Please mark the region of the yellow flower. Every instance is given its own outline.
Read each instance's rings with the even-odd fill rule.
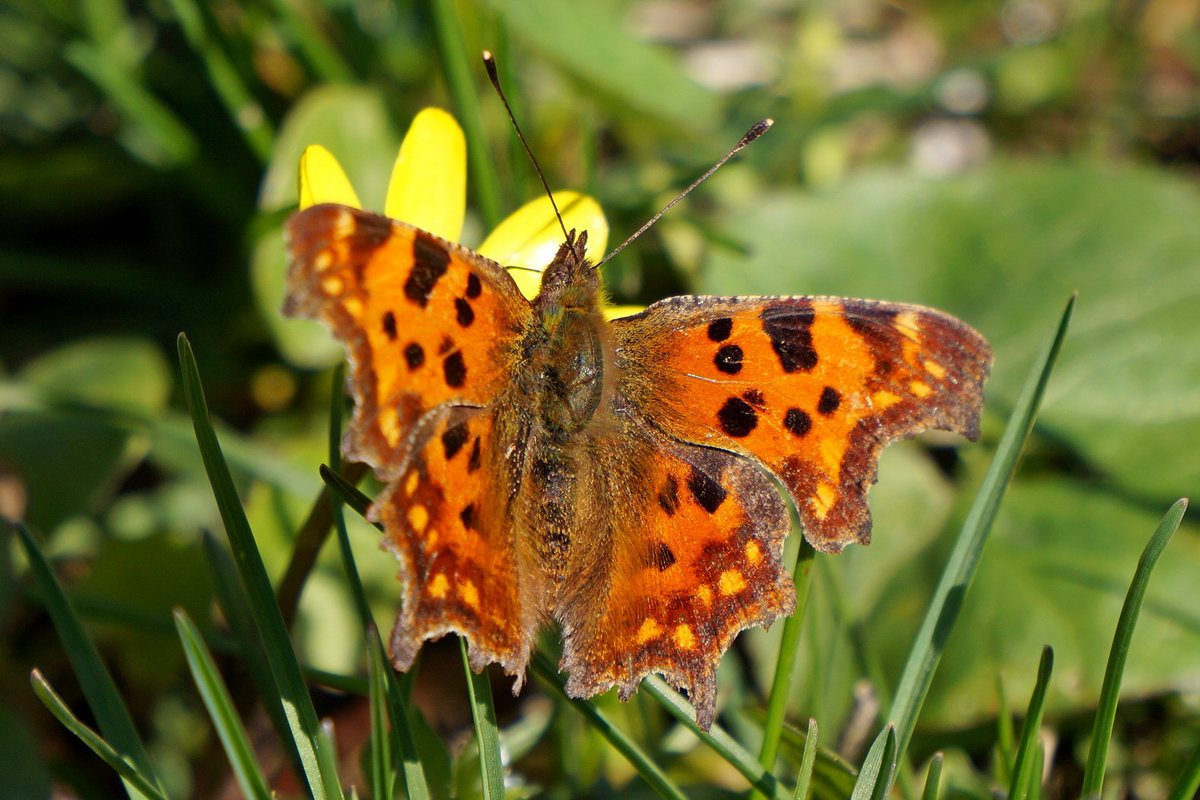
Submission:
[[[437,108],[426,108],[415,117],[403,141],[392,172],[387,191],[384,214],[456,242],[461,235],[465,213],[466,151],[463,133],[453,116]],[[524,268],[510,272],[525,297],[534,298],[540,285],[540,271],[549,264],[563,238],[548,197],[542,197],[524,205],[502,222],[475,250],[502,265]],[[306,148],[300,160],[300,209],[322,202],[334,202],[361,208],[361,204],[343,169],[330,152],[318,144]],[[571,190],[553,193],[567,229],[587,230],[591,258],[598,259],[605,251],[609,226],[597,201]]]

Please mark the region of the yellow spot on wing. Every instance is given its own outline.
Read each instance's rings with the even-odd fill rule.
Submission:
[[[922,363],[925,370],[936,379],[941,379],[945,376],[946,372],[945,368],[938,362],[930,360],[927,360]]]
[[[404,491],[406,495],[411,496],[415,491],[419,483],[419,475],[417,471],[413,470],[408,475],[405,480],[404,487]]]
[[[707,584],[702,584],[696,589],[695,596],[706,606],[711,605],[713,594],[712,590]]]
[[[696,643],[696,638],[690,626],[681,623],[675,629],[673,633],[673,638],[676,644],[680,649],[687,650],[695,649]]]
[[[919,398],[924,398],[931,394],[933,390],[929,385],[920,381],[914,380],[910,382],[909,387],[914,395]]]
[[[814,500],[814,510],[818,519],[824,519],[836,499],[836,492],[833,486],[827,483],[821,483],[817,488]]]
[[[636,634],[636,643],[639,645],[658,637],[663,633],[663,628],[655,619],[647,617]]]
[[[334,258],[332,253],[328,250],[321,250],[314,258],[313,265],[318,272],[326,270],[334,264]]]
[[[363,309],[362,303],[357,297],[349,296],[343,299],[343,304],[347,312],[356,317],[361,316]]]
[[[435,599],[442,599],[446,594],[449,587],[449,582],[444,574],[438,572],[429,582],[427,589],[429,595]]]
[[[744,577],[739,570],[727,570],[722,572],[718,580],[718,587],[722,595],[730,595],[735,594],[743,590],[746,586]]]
[[[884,410],[900,401],[901,398],[893,393],[885,390],[880,390],[871,395],[871,402],[876,410]]]
[[[757,542],[753,540],[748,540],[744,548],[745,558],[752,566],[757,564],[761,561],[762,553],[760,547]]]
[[[382,434],[391,446],[397,446],[400,436],[398,415],[395,409],[388,408],[381,411],[377,417],[379,427]]]
[[[915,312],[909,311],[905,311],[896,315],[894,319],[895,326],[898,331],[907,338],[913,341],[919,341],[920,337],[919,328],[919,317]]]
[[[473,608],[478,608],[479,602],[479,596],[477,588],[471,580],[467,579],[462,581],[458,588],[459,595],[465,604]]]
[[[413,505],[408,511],[407,516],[408,522],[417,533],[422,533],[427,525],[430,517],[428,510],[422,505]]]
[[[321,287],[324,292],[329,295],[338,295],[344,290],[344,282],[339,278],[335,276],[323,278],[321,282]]]

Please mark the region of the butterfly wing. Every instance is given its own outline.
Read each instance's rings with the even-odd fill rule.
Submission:
[[[383,480],[394,478],[415,443],[408,440],[423,415],[443,403],[486,406],[502,391],[518,356],[516,347],[531,318],[531,308],[503,267],[469,250],[401,222],[346,206],[323,203],[295,214],[286,227],[290,265],[283,314],[322,320],[346,347],[351,367],[349,380],[356,406],[344,445],[347,456],[370,464]]]
[[[400,222],[345,206],[318,205],[294,215],[286,225],[291,264],[284,313],[323,320],[347,348],[351,367],[349,383],[357,405],[343,444],[348,457],[369,463],[388,484],[367,514],[385,526],[384,546],[397,555],[405,594],[390,645],[394,663],[407,670],[423,641],[456,630],[469,639],[471,663],[477,670],[493,660],[521,679],[533,637],[532,607],[522,589],[523,576],[508,500],[500,488],[501,458],[514,444],[518,434],[503,421],[502,398],[519,355],[519,341],[531,318],[531,308],[501,266],[475,253]]]
[[[783,542],[790,528],[786,506],[761,467],[751,459],[723,450],[681,443],[661,436],[631,412],[625,416],[625,428],[593,449],[604,456],[589,466],[588,493],[601,499],[583,533],[597,554],[577,553],[578,568],[570,573],[568,592],[558,613],[563,631],[563,668],[571,673],[566,688],[572,696],[590,696],[617,685],[622,699],[628,699],[644,676],[658,671],[676,688],[686,689],[697,711],[698,725],[708,730],[715,713],[717,667],[721,657],[739,631],[756,624],[765,626],[794,610],[796,594],[781,561]]]
[[[653,304],[640,314],[613,322],[620,379],[618,391],[668,435],[683,441],[753,455],[784,483],[797,505],[806,537],[819,551],[837,552],[850,542],[867,542],[871,532],[865,492],[875,480],[878,455],[888,442],[934,428],[954,431],[973,439],[977,437],[983,384],[990,368],[991,350],[980,334],[947,314],[921,306],[827,297],[675,297]]]

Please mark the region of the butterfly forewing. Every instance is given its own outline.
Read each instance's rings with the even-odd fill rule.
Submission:
[[[290,218],[287,227],[290,268],[284,314],[323,320],[346,346],[351,364],[350,384],[355,398],[355,417],[348,429],[347,455],[372,465],[384,480],[391,478],[415,443],[407,441],[423,414],[443,403],[488,405],[506,384],[516,358],[516,344],[529,323],[530,307],[503,268],[478,254],[403,223],[346,206],[323,204],[305,210]]]
[[[656,303],[638,315],[615,321],[618,361],[623,376],[619,390],[661,428],[681,440],[753,454],[784,482],[797,504],[807,538],[821,551],[837,552],[849,543],[869,541],[870,519],[864,495],[874,481],[879,450],[889,442],[935,427],[954,431],[973,439],[977,437],[982,385],[991,363],[991,350],[979,334],[949,315],[920,306],[826,297],[676,297]]]

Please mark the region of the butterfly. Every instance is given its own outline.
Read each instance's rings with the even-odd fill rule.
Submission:
[[[521,685],[538,630],[558,624],[568,695],[585,698],[616,687],[627,701],[645,675],[657,673],[691,697],[700,727],[710,728],[716,709],[716,670],[722,655],[743,628],[766,625],[795,610],[795,589],[780,556],[791,523],[778,480],[798,510],[805,537],[819,551],[833,553],[871,536],[866,491],[875,480],[877,457],[887,443],[935,427],[976,439],[991,350],[979,333],[945,313],[915,305],[828,297],[672,297],[612,322],[603,315],[599,273],[587,256],[587,232],[570,232],[542,276],[540,293],[528,301],[501,264],[408,224],[347,206],[324,203],[296,213],[285,226],[290,263],[284,314],[322,320],[347,348],[355,410],[342,446],[348,458],[369,464],[386,486],[367,513],[384,528],[383,546],[396,555],[404,595],[389,646],[395,668],[410,669],[423,643],[452,632],[464,636],[474,671],[496,662]]]

